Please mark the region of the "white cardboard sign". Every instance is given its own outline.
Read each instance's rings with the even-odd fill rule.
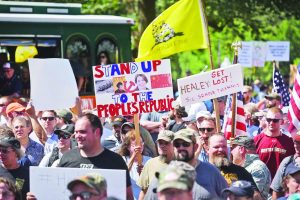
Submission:
[[[68,59],[51,58],[49,59],[28,59],[29,64],[31,88],[31,96],[32,102],[34,106],[37,111],[48,110],[52,110],[68,108],[75,106],[76,97],[78,96],[78,91],[75,78],[70,64]]]
[[[289,61],[290,53],[290,42],[288,41],[269,41],[268,43],[267,41],[268,47],[267,56],[266,60],[269,61]]]
[[[184,78],[178,79],[177,84],[178,82],[178,87],[179,97],[183,106],[187,106],[198,102],[203,101],[238,92],[242,91],[243,85],[243,75],[242,68],[240,64],[233,65],[229,65],[228,67],[214,70],[207,72],[191,76]]]
[[[72,180],[80,176],[81,176],[93,173],[99,173],[106,179],[107,183],[107,192],[109,197],[115,197],[121,200],[126,200],[126,170],[95,169],[68,168],[34,167],[30,167],[30,190],[38,199],[47,200],[66,200],[71,194],[67,188],[67,184]]]
[[[244,67],[252,67],[252,56],[253,46],[253,42],[242,42],[242,47],[243,48],[239,49],[238,54],[238,63],[239,63]]]

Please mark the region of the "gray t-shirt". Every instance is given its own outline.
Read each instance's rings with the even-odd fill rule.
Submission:
[[[228,187],[228,185],[226,181],[217,168],[213,165],[207,162],[200,162],[196,168],[196,173],[197,173],[196,177],[196,181],[197,183],[208,191],[213,199],[220,199],[222,196],[221,191],[226,188]]]

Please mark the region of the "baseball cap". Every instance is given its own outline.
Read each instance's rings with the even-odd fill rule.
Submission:
[[[287,165],[284,175],[284,176],[291,175],[292,175],[300,171],[300,166],[294,164],[296,163],[292,162],[291,163]]]
[[[112,126],[117,125],[118,126],[122,126],[122,124],[123,124],[128,121],[122,116],[118,116],[116,117],[115,117],[111,123]]]
[[[126,134],[125,131],[125,127],[128,126],[129,126],[129,127],[134,129],[135,127],[133,123],[129,122],[125,122],[121,127],[121,132],[122,134]]]
[[[80,183],[84,184],[88,187],[92,189],[94,189],[100,193],[104,190],[108,189],[107,188],[107,183],[104,177],[98,174],[88,174],[90,175],[81,176],[75,179],[68,183],[67,188],[71,191],[75,184]]]
[[[191,190],[193,187],[194,182],[195,178],[195,169],[187,163],[181,162],[180,161],[174,162],[172,161],[161,173],[157,174],[158,178],[158,186],[156,190],[158,192],[160,192],[166,189],[170,189],[170,188],[182,190]],[[187,171],[194,172],[192,177],[191,173],[187,173]],[[186,169],[189,168],[188,170]]]
[[[174,136],[174,132],[167,130],[163,130],[159,132],[158,137],[156,141],[161,140],[163,140],[167,142],[171,142],[173,140]]]
[[[13,65],[11,63],[7,62],[5,63],[4,63],[2,67],[4,68],[2,69],[12,69],[13,67]]]
[[[200,111],[196,114],[196,118],[197,120],[201,117],[206,117],[207,118],[212,117],[211,113],[208,111],[200,110],[202,111]]]
[[[253,197],[254,191],[252,187],[250,182],[240,180],[242,181],[237,181],[233,182],[231,186],[230,187],[223,190],[222,193],[224,195],[226,195],[226,193],[230,192],[234,194],[236,196],[243,197],[241,196]]]
[[[273,92],[274,93],[271,93],[265,96],[266,99],[272,99],[281,100],[281,96],[277,93]]]
[[[6,108],[6,113],[7,115],[12,112],[16,111],[20,112],[25,111],[25,107],[22,105],[16,102],[12,102],[14,103],[10,103]]]
[[[72,135],[74,132],[74,125],[72,124],[67,124],[63,125],[60,129],[57,129],[53,132],[58,135],[62,133],[60,132],[66,133],[70,135]]]
[[[1,137],[0,140],[0,146],[5,147],[11,147],[17,150],[20,149],[21,145],[20,147],[20,142],[14,137]]]
[[[71,121],[73,117],[72,113],[68,110],[66,109],[62,109],[60,110],[59,110],[56,112],[58,117],[62,118],[68,121]]]
[[[196,143],[196,140],[195,135],[193,131],[189,129],[182,129],[178,131],[174,134],[174,138],[173,141],[178,140],[176,139],[181,139],[187,142],[192,143]]]
[[[241,136],[243,135],[239,136],[238,136],[234,138],[231,142],[231,144],[234,144],[246,147],[248,149],[250,149],[255,150],[256,148],[254,141],[254,140],[247,136]]]

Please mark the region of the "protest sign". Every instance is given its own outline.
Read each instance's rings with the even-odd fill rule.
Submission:
[[[244,67],[252,67],[252,58],[253,46],[253,42],[242,42],[242,48],[239,50],[238,55],[238,63],[239,63]]]
[[[96,101],[99,117],[103,117],[123,115],[131,115],[139,113],[143,113],[165,111],[172,109],[173,93],[171,70],[170,62],[169,58],[164,60],[158,60],[139,62],[134,62],[108,65],[104,66],[94,66],[93,71]]]
[[[80,176],[96,173],[100,173],[107,181],[107,190],[108,196],[117,198],[121,200],[126,200],[126,170],[93,169],[71,168],[56,168],[38,167],[34,167],[30,166],[30,190],[38,199],[49,200],[63,200],[68,199],[71,193],[67,188],[67,184],[72,180]]]
[[[183,78],[177,80],[177,84],[178,82],[178,87],[179,97],[183,106],[187,106],[198,102],[203,101],[238,92],[243,90],[243,81],[242,68],[240,64],[235,64],[229,66],[225,68],[218,69],[203,73]]]
[[[60,109],[69,108],[74,106],[78,95],[78,91],[75,78],[70,64],[68,59],[50,58],[52,59],[28,59],[30,74],[31,97],[33,105],[37,111],[46,110],[53,110]]]
[[[267,49],[267,43],[265,42],[255,41],[253,42],[252,57],[252,66],[259,67],[264,67],[266,59]]]
[[[290,42],[288,41],[271,41],[267,42],[268,47],[267,56],[266,60],[269,61],[289,61],[290,53]]]

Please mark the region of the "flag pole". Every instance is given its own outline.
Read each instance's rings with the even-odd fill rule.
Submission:
[[[204,8],[202,2],[202,0],[199,0],[200,14],[201,15],[202,13],[202,19],[204,23],[203,23],[205,27],[204,27],[206,39],[208,46],[209,54],[211,69],[212,71],[214,68],[214,67],[212,55],[211,45],[210,38],[210,34],[208,28],[208,24]],[[216,126],[217,132],[221,132],[220,119],[219,105],[217,99],[215,99],[217,98],[213,99],[213,103],[215,112],[216,120]]]
[[[232,112],[231,121],[232,119],[231,126],[231,135],[230,139],[233,139],[235,137],[236,123],[236,105],[237,95],[238,94],[234,93],[232,95],[232,109],[231,107]],[[231,47],[234,49],[234,57],[233,64],[237,64],[238,56],[238,49],[242,47],[241,42],[234,42]]]

